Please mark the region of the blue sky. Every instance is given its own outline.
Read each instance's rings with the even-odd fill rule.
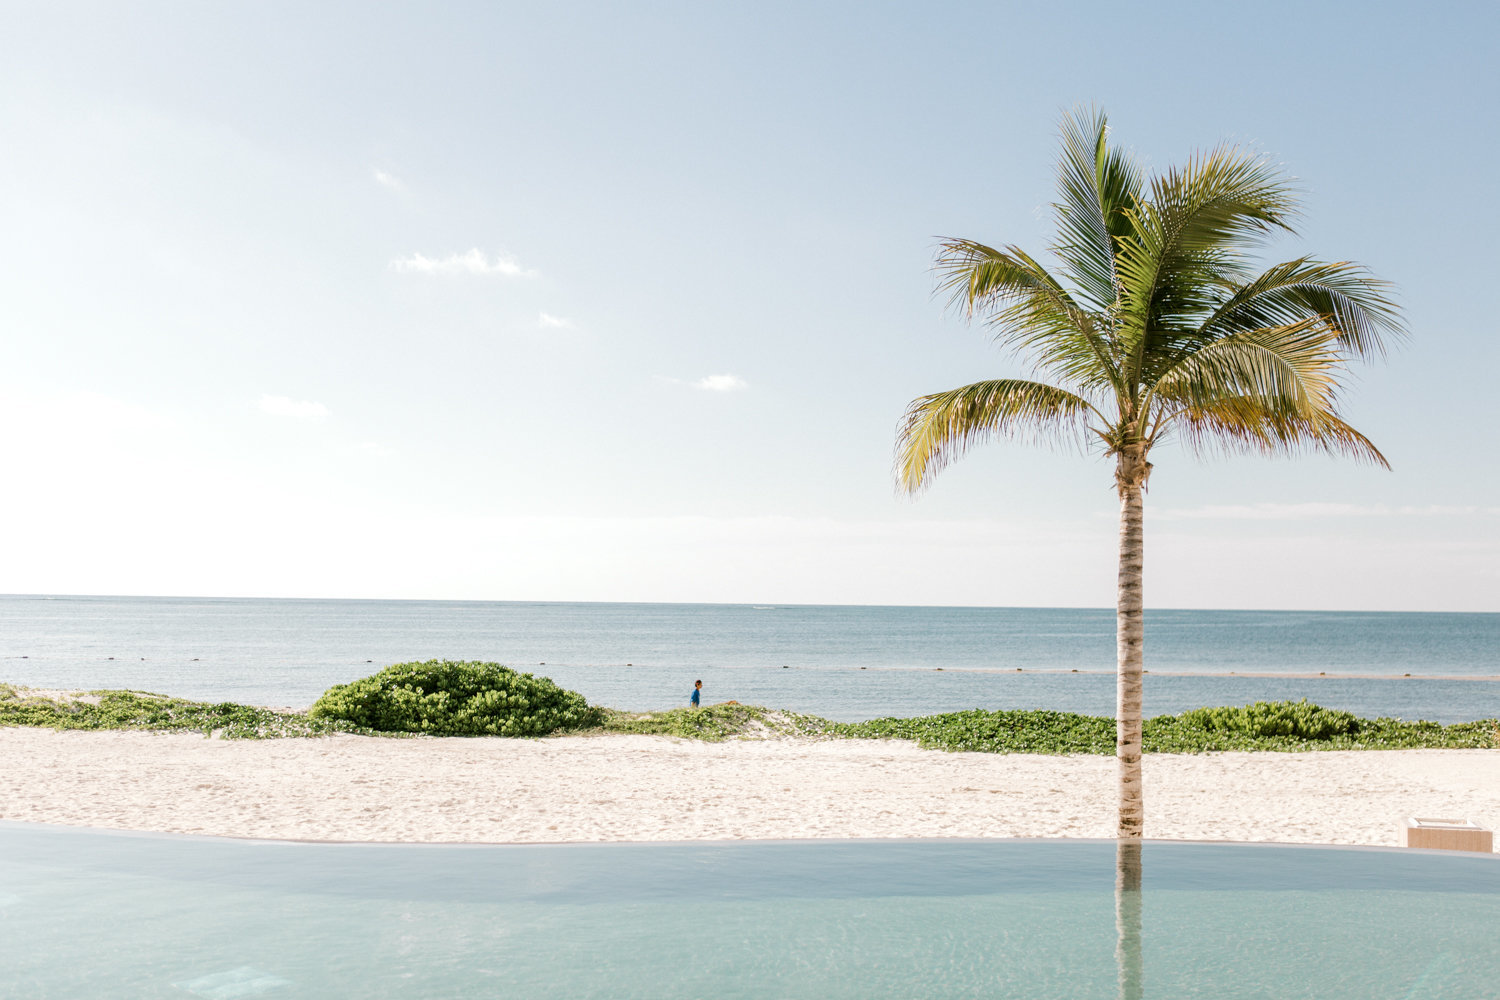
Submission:
[[[10,483],[1,496],[0,592],[1105,606],[1113,603],[1114,501],[1105,460],[996,444],[974,452],[914,501],[895,496],[890,471],[894,426],[913,396],[1022,370],[931,296],[932,244],[943,235],[1045,247],[1058,116],[1080,102],[1105,107],[1118,141],[1158,168],[1227,138],[1266,151],[1300,181],[1306,218],[1273,253],[1357,260],[1397,283],[1413,337],[1383,365],[1361,369],[1347,413],[1392,459],[1392,473],[1321,458],[1197,462],[1172,447],[1158,452],[1148,505],[1147,598],[1154,606],[1500,610],[1500,477],[1496,474],[1493,309],[1485,299],[1496,260],[1496,11],[1487,5],[1264,4],[1260,5],[698,4],[52,4],[14,13],[0,48],[0,218],[7,363],[0,367],[0,447]]]

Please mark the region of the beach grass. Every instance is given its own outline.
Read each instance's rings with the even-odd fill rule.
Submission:
[[[974,710],[910,718],[884,718],[854,723],[838,723],[815,716],[731,702],[702,707],[638,713],[604,708],[602,725],[582,732],[586,735],[641,734],[716,742],[733,739],[821,738],[910,740],[925,748],[949,751],[1062,755],[1115,753],[1114,718],[1044,710]],[[1430,749],[1500,749],[1500,719],[1447,724],[1386,718],[1364,719],[1304,702],[1282,702],[1232,708],[1212,708],[1146,719],[1143,745],[1146,753]],[[229,702],[208,703],[131,690],[75,692],[42,691],[0,683],[0,726],[27,726],[69,730],[138,730],[198,733],[230,739],[317,737],[340,733],[395,737],[413,734],[370,730],[344,721]]]

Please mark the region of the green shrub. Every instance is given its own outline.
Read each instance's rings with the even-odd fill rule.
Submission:
[[[1256,737],[1285,736],[1313,740],[1327,740],[1337,736],[1357,734],[1360,728],[1360,719],[1349,712],[1325,708],[1303,701],[1260,702],[1240,707],[1199,708],[1182,714],[1181,718],[1186,724],[1210,731],[1240,733]]]
[[[479,736],[536,737],[556,732],[598,726],[603,720],[603,710],[589,706],[581,695],[561,688],[549,679],[515,671],[494,663],[431,661],[392,665],[369,677],[329,688],[308,712],[313,719],[338,719],[376,731],[420,733],[438,736]]]

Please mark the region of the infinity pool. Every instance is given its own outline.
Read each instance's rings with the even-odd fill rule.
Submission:
[[[0,996],[8,998],[675,998],[1112,998],[1445,998],[1500,997],[1500,857],[1402,851],[1148,842],[1141,854],[1141,891],[1116,890],[1116,844],[1086,841],[853,841],[531,846],[330,845],[127,834],[0,823]]]

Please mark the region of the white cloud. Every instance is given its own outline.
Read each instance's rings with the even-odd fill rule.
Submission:
[[[725,392],[741,390],[748,388],[748,383],[737,375],[729,374],[716,374],[706,376],[692,383],[695,387],[706,390],[720,392]]]
[[[430,258],[418,253],[406,257],[393,259],[389,266],[393,271],[428,274],[461,273],[531,278],[538,274],[535,270],[523,268],[515,258],[498,254],[492,259],[477,247],[462,254],[455,253],[442,258]]]
[[[1163,508],[1154,515],[1164,520],[1274,520],[1281,521],[1334,518],[1392,517],[1444,517],[1500,514],[1500,507],[1486,507],[1474,505],[1363,505],[1347,503],[1310,502],[1297,504],[1265,503],[1238,505],[1210,505],[1193,508]]]
[[[258,404],[261,411],[269,415],[305,419],[321,419],[327,416],[329,411],[323,404],[312,401],[299,401],[283,396],[263,395]]]
[[[382,186],[392,191],[399,193],[406,193],[407,189],[405,184],[398,178],[391,174],[378,168],[373,170],[373,179]]]
[[[363,441],[358,446],[358,450],[362,453],[371,457],[378,458],[386,458],[391,457],[394,453],[388,448],[377,442],[371,441]]]
[[[565,318],[555,316],[545,312],[541,312],[539,316],[539,326],[543,328],[571,328],[573,324],[571,321]]]

